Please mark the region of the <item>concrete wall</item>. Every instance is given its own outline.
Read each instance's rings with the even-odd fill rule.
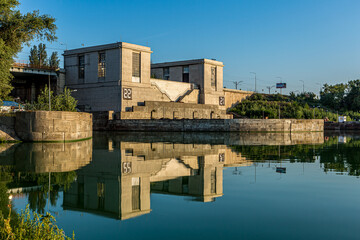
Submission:
[[[20,140],[15,131],[15,117],[13,116],[0,116],[0,141],[18,141]]]
[[[227,110],[228,110],[233,107],[239,103],[244,99],[254,94],[254,92],[248,91],[237,90],[231,89],[223,89],[224,94],[225,98],[225,106]]]
[[[172,102],[145,101],[144,106],[133,106],[132,111],[126,112],[122,112],[118,113],[119,117],[116,119],[222,119],[231,118],[231,115],[227,115],[225,111],[218,108],[218,106],[214,105],[197,104]]]
[[[116,120],[108,121],[108,125],[99,127],[94,125],[94,130],[128,131],[166,131],[170,132],[174,131],[183,132],[202,132],[200,131],[209,132],[318,132],[324,131],[324,121],[316,119],[310,120],[284,119],[265,119],[267,120],[259,119],[197,119],[189,120],[185,119],[173,120],[162,119],[154,120],[156,119],[148,120],[134,120],[127,119],[123,120]]]
[[[22,143],[17,146],[14,155],[14,162],[11,164],[15,166],[16,171],[25,172],[45,173],[50,172],[65,172],[74,171],[90,163],[92,158],[92,139],[73,142],[51,143]]]
[[[154,79],[150,79],[150,81],[152,85],[156,85],[161,92],[166,94],[169,98],[172,101],[176,101],[182,96],[192,89],[193,85],[189,83],[178,82],[174,82],[166,80]],[[157,99],[153,99],[154,102]]]
[[[20,139],[24,141],[69,141],[85,139],[92,137],[92,115],[88,113],[70,112],[50,111],[36,111],[34,112],[17,112],[16,115],[15,130]]]

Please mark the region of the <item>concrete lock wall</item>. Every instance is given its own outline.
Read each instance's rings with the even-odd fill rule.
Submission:
[[[15,130],[20,139],[24,141],[70,141],[86,139],[92,137],[92,114],[87,113],[71,112],[49,111],[37,111],[33,112],[16,112]]]
[[[108,121],[106,125],[99,126],[94,123],[94,130],[132,131],[148,131],[191,132],[202,132],[200,131],[209,132],[324,132],[324,121],[320,119],[299,120],[297,119],[150,119],[128,119],[122,120],[116,119]]]

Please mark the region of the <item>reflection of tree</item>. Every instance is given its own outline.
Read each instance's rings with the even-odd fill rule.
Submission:
[[[48,198],[49,182],[49,176],[51,177],[50,196],[50,205],[55,206],[59,197],[59,191],[62,189],[67,190],[72,182],[76,179],[76,171],[69,172],[57,173],[40,173],[18,172],[14,171],[12,167],[0,167],[0,177],[7,180],[7,186],[10,188],[24,187],[35,186],[42,186],[38,191],[30,192],[28,195],[28,199],[31,210],[43,214],[46,204]]]
[[[41,214],[44,214],[44,210],[46,205],[47,197],[46,192],[42,191],[32,191],[34,192],[29,192],[28,198],[29,206],[32,211],[35,211]]]
[[[290,162],[314,162],[315,157],[318,153],[320,148],[322,148],[322,145],[293,145],[289,146],[231,146],[231,148],[237,152],[240,152],[242,156],[247,158],[253,161],[259,161],[261,162],[267,160],[290,160]]]
[[[232,149],[240,153],[249,160],[262,162],[268,160],[287,160],[291,162],[314,162],[318,156],[325,172],[334,171],[344,173],[353,176],[360,176],[360,139],[351,139],[347,138],[347,144],[338,144],[338,140],[337,137],[331,137],[323,145],[304,145],[278,146],[231,146]]]

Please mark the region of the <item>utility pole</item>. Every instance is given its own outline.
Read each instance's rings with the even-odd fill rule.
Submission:
[[[274,86],[267,86],[266,88],[268,89],[270,95],[270,93],[271,88],[276,87]]]
[[[301,81],[303,84],[303,93],[305,93],[304,88],[304,81],[302,80],[298,80]]]
[[[282,83],[282,77],[276,77],[280,79],[280,83]],[[282,95],[282,88],[280,88],[280,95]]]
[[[236,90],[238,89],[238,85],[239,85],[244,81],[234,81],[233,83],[235,84]]]
[[[249,73],[254,74],[255,86],[255,93],[258,91],[256,90],[257,88],[256,75],[256,73],[255,72],[251,72]]]
[[[48,88],[49,94],[49,111],[51,111],[51,97],[50,82],[50,71],[48,77],[48,83],[49,81],[48,86],[49,90]]]

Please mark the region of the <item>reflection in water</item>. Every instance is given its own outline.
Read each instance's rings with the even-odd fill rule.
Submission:
[[[324,171],[336,171],[358,176],[360,167],[359,150],[360,141],[355,137],[347,137],[347,144],[338,144],[338,137],[326,137],[325,143],[323,133],[303,133],[299,134],[279,133],[264,134],[204,133],[189,134],[179,133],[95,133],[93,140],[71,143],[51,143],[21,144],[4,147],[0,155],[0,163],[8,179],[8,187],[15,188],[40,185],[39,191],[34,191],[27,194],[30,208],[43,213],[48,198],[49,176],[51,181],[50,204],[55,206],[60,193],[63,189],[63,209],[92,213],[116,219],[128,219],[151,212],[150,193],[184,196],[193,201],[210,202],[223,195],[223,168],[234,167],[232,171],[234,175],[241,175],[241,167],[255,164],[255,183],[256,181],[256,167],[258,163],[264,162],[268,163],[285,161],[290,162],[315,162],[318,158]]]

